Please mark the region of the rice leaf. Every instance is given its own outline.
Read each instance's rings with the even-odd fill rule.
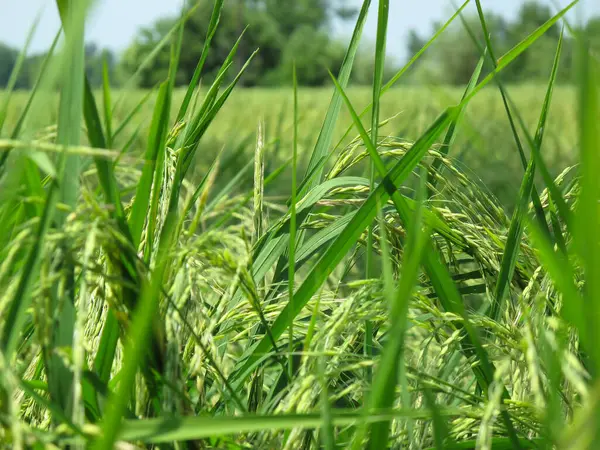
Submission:
[[[497,320],[502,310],[505,295],[512,279],[517,258],[519,253],[524,225],[524,217],[527,213],[528,204],[533,190],[536,165],[535,158],[531,158],[521,184],[517,206],[513,214],[504,251],[501,262],[500,270],[496,284],[494,299],[490,315],[493,320]],[[556,52],[549,82],[537,127],[534,144],[537,153],[540,153],[549,110],[550,106],[561,54],[563,37],[561,33]]]
[[[309,160],[304,178],[299,187],[301,196],[321,182],[323,168],[316,168],[324,158],[325,160],[333,138],[336,123],[342,106],[342,102],[337,91],[335,89],[314,149]],[[371,0],[364,0],[347,50],[338,76],[340,84],[345,88],[348,84],[356,55],[371,2]]]

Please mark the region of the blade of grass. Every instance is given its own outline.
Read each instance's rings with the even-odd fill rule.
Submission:
[[[129,124],[133,118],[142,108],[151,96],[154,90],[150,88],[147,93],[141,98],[132,110],[128,113],[120,124],[114,132],[112,136],[112,141],[115,142],[117,138],[126,128]],[[113,110],[114,113],[114,107]]]
[[[320,162],[325,159],[333,138],[336,123],[341,109],[342,103],[338,93],[335,89],[314,149],[311,155],[304,178],[299,187],[301,196],[316,185],[320,184],[322,176],[323,167],[313,171]],[[348,84],[356,55],[371,2],[371,0],[364,0],[346,53],[338,75],[339,82],[345,88]]]
[[[176,122],[180,121],[185,117],[193,95],[194,91],[198,85],[203,68],[210,49],[211,43],[217,29],[220,19],[221,11],[223,7],[224,0],[215,0],[213,9],[202,51],[201,56],[188,87],[177,116]]]
[[[592,363],[591,372],[596,381],[600,375],[600,347],[594,344],[600,337],[599,325],[600,321],[600,243],[598,239],[598,230],[600,226],[600,180],[598,176],[600,169],[600,159],[598,153],[600,146],[600,114],[597,63],[590,58],[590,36],[581,33],[577,36],[578,56],[579,134],[581,179],[580,184],[581,189],[575,215],[574,243],[585,273],[585,285],[584,294],[586,309],[585,316],[591,347],[586,348]],[[593,430],[594,441],[600,438],[600,423],[596,417]]]
[[[179,417],[124,421],[123,431],[118,438],[127,441],[140,441],[148,443],[163,443],[194,440],[231,434],[246,433],[268,430],[283,430],[297,428],[317,428],[322,426],[324,419],[320,412],[310,414],[264,415],[233,417]],[[429,411],[415,410],[395,410],[373,413],[366,418],[369,423],[397,418],[428,419],[430,415]],[[331,423],[335,426],[352,426],[362,419],[362,412],[332,410]],[[446,417],[464,416],[464,412],[454,409],[444,409],[439,412]]]
[[[84,48],[85,21],[88,5],[87,1],[78,2],[76,5],[65,0],[56,0],[66,37],[66,55],[64,75],[60,98],[57,137],[57,144],[66,146],[79,144],[81,137],[81,126],[83,115],[85,55]],[[66,284],[63,295],[67,298],[62,300],[62,306],[53,334],[50,349],[46,349],[45,359],[50,397],[54,401],[58,403],[66,414],[71,415],[73,410],[73,373],[60,356],[54,353],[53,348],[72,348],[76,317],[75,308],[74,266],[63,263],[66,274]],[[63,154],[59,165],[58,192],[58,200],[71,210],[75,209],[79,194],[80,156]],[[59,229],[66,222],[66,213],[58,211],[56,218],[56,225]],[[59,309],[58,305],[59,299],[55,298],[52,308]],[[52,290],[58,294],[58,286],[54,284]]]
[[[451,123],[445,136],[443,144],[440,151],[443,156],[448,155],[451,148],[455,140],[457,127],[464,114],[464,107],[462,107],[456,119],[456,120]],[[462,100],[464,100],[474,89],[481,74],[484,62],[485,55],[482,55],[472,75],[463,95]],[[442,159],[437,158],[433,161],[431,175],[428,181],[431,185],[429,193],[429,197],[431,197],[435,188],[436,180],[434,174],[437,173],[442,165]]]
[[[385,186],[390,185],[392,190],[406,178],[435,140],[454,117],[455,110],[451,109],[441,115],[427,131],[389,172],[384,179],[367,199],[363,205],[352,218],[348,224],[312,269],[294,295],[294,309],[290,315],[290,303],[285,307],[271,327],[271,331],[276,339],[287,329],[289,317],[295,317],[306,304],[348,251],[356,242],[362,233],[371,222],[377,213],[376,206],[378,202],[382,204],[388,200],[390,196]],[[252,367],[256,359],[261,357],[263,353],[269,351],[270,343],[264,337],[249,356],[232,376],[236,383],[242,381],[247,375],[247,368]]]
[[[389,11],[389,0],[380,0],[378,6],[377,36],[376,41],[374,78],[372,94],[371,139],[375,146],[378,140],[378,129],[380,113],[380,104],[379,102],[383,80],[385,62],[386,42]],[[368,228],[367,235],[366,258],[366,279],[373,278],[373,224],[371,223]],[[367,358],[372,357],[373,351],[373,325],[368,319],[365,323],[365,330],[364,347],[363,352]],[[375,183],[375,167],[372,160],[369,166],[369,188],[371,193],[374,189]],[[370,381],[372,376],[370,366],[366,370],[367,380]]]
[[[297,160],[298,138],[298,87],[296,69],[294,62],[293,71],[293,135],[292,158],[292,167],[291,165],[292,177],[290,215],[289,251],[288,282],[288,296],[289,300],[292,305],[289,311],[293,311],[293,304],[295,281],[295,263],[296,241],[296,192]],[[290,381],[293,377],[294,330],[293,325],[294,321],[294,317],[289,317],[289,344],[288,349],[289,353],[288,370],[288,374]]]
[[[408,229],[408,236],[402,269],[398,288],[394,296],[390,313],[390,328],[387,341],[372,385],[370,397],[370,410],[375,411],[392,407],[396,396],[396,387],[400,362],[404,345],[404,336],[407,325],[408,310],[411,296],[416,283],[428,236],[427,232],[422,229],[422,207],[425,191],[424,176],[421,176],[418,205],[417,210]],[[370,426],[368,448],[375,449],[387,447],[391,422],[379,422]],[[356,438],[354,448],[359,448],[362,440],[359,433]]]
[[[484,392],[493,380],[494,369],[474,327],[470,324],[460,293],[453,281],[446,266],[441,262],[433,249],[428,248],[426,258],[424,262],[425,271],[429,277],[436,293],[445,310],[450,311],[460,316],[465,320],[461,328],[466,334],[467,343],[462,345],[463,352],[468,356],[474,353],[479,357],[481,367],[473,368],[475,376],[480,387]],[[386,172],[385,166],[369,137],[347,96],[336,80],[332,77],[335,84],[342,96],[367,149],[379,172],[383,177]],[[383,184],[391,198],[400,217],[406,224],[409,220],[408,205],[397,189],[395,184]],[[507,413],[503,411],[502,415],[509,434],[516,448],[520,448],[514,428]],[[448,125],[454,120],[460,111],[460,106],[447,110],[452,112],[452,116],[448,121]],[[503,396],[508,397],[506,389]]]
[[[135,247],[139,246],[144,225],[146,220],[152,185],[153,177],[157,159],[161,148],[164,148],[166,140],[168,123],[169,99],[169,84],[165,81],[160,86],[158,95],[150,128],[148,144],[146,149],[144,166],[142,170],[142,174],[136,190],[135,199],[132,206],[130,216],[128,221],[132,237],[132,241]]]
[[[508,95],[499,76],[495,76],[495,80],[498,86],[509,123],[521,160],[524,169],[527,171],[528,164],[519,135],[516,128],[513,115],[520,115],[516,109],[511,110],[508,100]],[[480,0],[476,0],[476,4],[481,25],[484,33],[487,49],[489,53],[490,59],[493,67],[496,68],[498,64],[495,58],[490,36],[484,14],[481,5]],[[533,186],[530,193],[538,221],[547,231],[548,235],[550,235],[549,227],[546,220],[537,189]],[[469,28],[467,22],[463,20],[463,23],[475,43],[477,42]]]
[[[521,184],[517,206],[513,214],[503,255],[494,295],[494,301],[489,316],[494,320],[498,320],[500,312],[501,313],[506,292],[512,279],[517,258],[519,253],[524,224],[523,218],[527,214],[528,204],[532,194],[536,166],[535,158],[531,158]],[[551,102],[562,49],[563,36],[561,32],[547,89],[536,132],[534,144],[539,154],[541,149],[546,123]]]
[[[111,94],[109,72],[108,62],[105,57],[103,60],[103,68],[102,72],[103,80],[103,100],[104,120],[104,124],[106,131],[106,147],[111,149],[112,145],[112,109]]]

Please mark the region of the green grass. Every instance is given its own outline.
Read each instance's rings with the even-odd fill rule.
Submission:
[[[514,141],[510,139],[510,128],[500,97],[494,87],[490,86],[477,95],[466,108],[464,121],[456,137],[455,150],[451,155],[484,182],[506,208],[512,209],[515,205],[523,169]],[[247,120],[246,114],[264,118],[267,142],[271,144],[267,151],[267,171],[272,171],[291,158],[292,132],[292,112],[291,89],[239,89],[234,91],[215,122],[207,131],[203,145],[205,157],[199,159],[197,173],[200,178],[213,158],[224,146],[232,151],[242,147],[245,158],[252,158],[256,120]],[[463,88],[439,87],[410,87],[401,85],[382,95],[380,118],[387,123],[379,131],[382,136],[390,135],[410,141],[417,139],[445,106],[459,101],[464,92]],[[553,176],[557,176],[564,168],[575,163],[578,157],[576,148],[577,132],[576,92],[571,86],[555,86],[554,98],[550,109],[544,148],[544,158]],[[311,150],[317,140],[332,89],[310,89],[300,87],[299,92],[299,119],[303,133],[299,138],[299,171],[304,173]],[[543,85],[519,85],[506,88],[531,132],[535,130],[546,89]],[[155,96],[153,94],[117,137],[114,148],[124,148],[137,129],[132,146],[134,151],[145,149]],[[119,125],[148,93],[143,91],[124,92],[124,99],[113,115],[113,122]],[[349,86],[348,94],[358,112],[370,104],[372,93],[367,89]],[[9,107],[7,130],[16,122],[29,94],[23,92],[16,92]],[[342,109],[332,142],[338,143],[352,122],[348,112]],[[277,195],[283,192],[288,195],[292,176],[287,170],[274,189],[266,192]],[[236,175],[245,160],[233,158],[226,169],[228,176]],[[40,119],[40,126],[51,126],[57,118],[50,107]],[[173,92],[174,110],[182,102],[185,92],[178,89]],[[356,134],[355,130],[343,142],[348,143]],[[112,96],[117,99],[122,93],[116,92]],[[48,100],[52,103],[58,100],[53,96]],[[101,92],[96,98],[101,102]]]
[[[82,70],[84,3],[58,2],[66,30],[65,44],[47,63],[33,92],[3,91],[0,138],[0,423],[0,444],[7,448],[289,448],[420,448],[425,449],[594,448],[600,428],[597,334],[598,322],[598,152],[599,148],[598,65],[581,35],[577,86],[554,86],[561,45],[545,86],[504,86],[501,71],[547,30],[544,25],[505,55],[496,55],[491,41],[480,42],[482,57],[467,88],[385,86],[382,79],[388,22],[387,1],[379,1],[373,89],[355,89],[347,83],[371,1],[364,2],[340,73],[332,74],[332,87],[316,90],[297,88],[294,78],[289,89],[246,91],[235,86],[252,59],[235,74],[236,43],[212,85],[198,88],[210,42],[208,38],[192,84],[185,90],[173,89],[185,15],[161,44],[171,48],[169,77],[153,92],[112,91],[106,75],[102,92],[92,93]],[[216,0],[208,34],[214,35],[223,3]],[[486,63],[499,75],[479,77]],[[392,79],[400,82],[414,59]],[[483,30],[487,21],[477,0]],[[565,9],[546,25],[560,21]]]

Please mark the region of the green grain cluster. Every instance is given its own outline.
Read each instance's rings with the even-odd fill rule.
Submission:
[[[235,92],[253,58],[238,66],[235,44],[211,85],[202,85],[204,65],[227,1],[215,0],[202,55],[189,88],[179,92],[173,88],[188,10],[160,45],[171,50],[168,77],[152,92],[111,91],[106,69],[103,90],[93,93],[85,76],[83,39],[89,1],[56,0],[63,26],[31,92],[13,93],[18,65],[0,104],[0,447],[16,449],[281,449],[343,448],[476,449],[595,449],[600,436],[600,268],[600,157],[599,64],[584,35],[574,34],[568,20],[572,3],[502,56],[488,37],[480,42],[481,58],[463,91],[392,89],[439,35],[468,8],[476,8],[484,36],[490,36],[480,1],[466,1],[387,84],[383,84],[389,0],[364,1],[340,71],[334,74],[330,91],[307,91],[297,88],[295,70],[290,90]],[[502,84],[503,71],[558,22],[579,46],[576,86],[555,89],[564,34],[560,36],[546,86],[512,88]],[[349,80],[369,10],[378,17],[372,91],[352,91]],[[509,125],[480,138],[499,118]],[[486,182],[507,198],[498,201]]]

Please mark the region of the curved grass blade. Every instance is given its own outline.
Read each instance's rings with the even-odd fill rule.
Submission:
[[[296,71],[296,67],[294,63],[293,72],[293,135],[292,164],[291,168],[292,172],[291,200],[290,211],[289,258],[288,275],[288,296],[289,300],[292,304],[290,310],[293,311],[293,303],[295,283],[295,271],[296,235],[296,192],[298,136],[298,87]],[[291,381],[293,374],[294,331],[293,327],[294,317],[289,317],[289,343],[288,350],[289,354],[288,369],[288,376]]]
[[[482,390],[486,391],[493,379],[494,369],[475,329],[469,321],[467,312],[464,306],[460,291],[458,290],[451,277],[446,266],[440,262],[439,257],[430,245],[427,251],[427,256],[424,261],[424,268],[444,309],[460,316],[464,319],[464,325],[456,327],[466,332],[466,343],[461,344],[462,351],[467,356],[476,354],[480,362],[480,367],[474,368],[473,371]],[[351,103],[339,84],[333,79],[345,102],[367,149],[377,169],[382,176],[386,173],[385,166],[373,143],[370,139]],[[409,222],[408,205],[395,186],[388,183],[386,188],[402,221]],[[516,448],[519,448],[516,433],[508,415],[504,410],[502,416],[510,436]],[[453,114],[448,123],[449,124],[454,121],[464,105],[449,109]],[[503,396],[508,397],[506,389]]]
[[[322,426],[325,420],[319,412],[309,414],[271,415],[250,415],[234,417],[179,417],[124,421],[123,429],[118,438],[125,441],[141,441],[147,443],[164,443],[193,440],[242,433],[247,433],[266,430],[287,430],[295,428],[317,428]],[[427,420],[430,416],[430,411],[414,410],[395,410],[375,412],[367,417],[368,424],[396,418],[407,418]],[[354,411],[332,410],[331,423],[335,426],[353,426],[362,419],[362,413]],[[440,414],[445,417],[459,417],[464,416],[466,412],[456,409],[441,409]]]
[[[186,91],[186,93],[178,112],[176,122],[180,121],[185,117],[195,89],[198,85],[203,68],[210,49],[211,43],[219,23],[221,12],[223,6],[224,0],[216,0],[213,9],[202,51],[200,59],[195,69],[194,73]]]
[[[527,171],[528,165],[527,159],[524,152],[523,146],[515,125],[513,115],[520,115],[516,109],[511,110],[508,99],[508,94],[505,89],[503,84],[498,76],[495,79],[498,86],[514,140],[518,150],[524,170]],[[486,21],[481,6],[480,0],[476,0],[479,19],[484,33],[487,48],[493,68],[498,66],[494,53]],[[531,198],[533,203],[537,218],[540,223],[547,231],[548,235],[550,235],[549,229],[539,195],[534,185],[531,190]],[[473,41],[477,46],[477,40],[465,20],[461,17],[464,25]]]
[[[427,131],[391,170],[352,218],[349,223],[314,266],[294,295],[294,310],[288,302],[272,326],[271,331],[276,340],[288,327],[289,317],[295,317],[315,293],[340,261],[357,241],[361,235],[377,214],[377,204],[384,204],[390,197],[389,191],[394,191],[399,184],[407,177],[436,139],[455,116],[456,110],[450,109],[441,115]],[[242,381],[248,374],[248,368],[252,367],[257,359],[270,350],[270,342],[265,336],[238,368],[230,378],[235,381],[234,385]]]
[[[513,276],[514,270],[520,247],[524,224],[523,218],[527,214],[528,204],[533,190],[536,165],[535,158],[531,158],[521,184],[517,206],[513,214],[504,251],[501,262],[500,270],[496,284],[494,300],[489,316],[494,320],[498,320],[498,317],[502,310],[505,295]],[[536,132],[534,143],[536,153],[540,153],[549,110],[559,65],[563,40],[563,36],[561,32],[547,89]]]
[[[456,120],[451,123],[445,136],[443,144],[440,151],[441,155],[448,155],[451,148],[455,140],[457,127],[464,114],[464,106],[461,108]],[[472,75],[463,95],[462,100],[464,100],[474,89],[481,74],[483,66],[485,55],[482,55]],[[433,174],[438,172],[442,164],[442,159],[436,158],[432,164],[432,171],[428,181],[431,185],[429,193],[429,198],[433,195],[435,187],[436,181],[437,180]]]
[[[342,103],[338,93],[335,89],[314,149],[309,160],[304,178],[299,188],[301,196],[321,182],[323,167],[317,168],[322,160],[327,158],[327,154],[333,138],[336,123],[341,109]],[[370,6],[372,0],[364,0],[347,50],[338,76],[340,84],[345,88],[348,84],[352,69]]]
[[[461,13],[471,0],[466,0],[455,12],[434,34],[423,46],[416,54],[412,56],[408,62],[385,84],[381,90],[381,96],[395,85],[398,81],[414,64],[440,36],[452,23]],[[352,123],[346,131],[340,140],[336,148],[346,139],[354,127]],[[363,117],[368,112],[372,105],[371,103],[361,112],[360,117]]]
[[[423,199],[425,192],[424,176],[421,176],[421,186],[419,190],[419,204],[410,224],[406,251],[398,288],[395,293],[390,312],[390,325],[389,336],[373,381],[370,396],[370,406],[371,410],[391,408],[395,399],[396,387],[404,344],[404,337],[407,326],[407,316],[412,293],[416,283],[423,256],[428,238],[427,231],[422,229],[422,219]],[[387,447],[390,426],[390,422],[379,422],[370,426],[368,449],[377,449]],[[360,432],[354,443],[361,444]],[[353,447],[358,449],[358,444]]]

